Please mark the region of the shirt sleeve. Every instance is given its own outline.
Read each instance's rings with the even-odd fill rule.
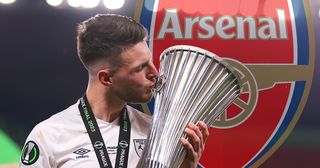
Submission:
[[[48,147],[50,144],[46,138],[45,133],[44,135],[44,130],[41,126],[37,125],[31,132],[27,138],[27,139],[21,152],[20,160],[20,164],[19,167],[22,168],[53,168],[55,167],[53,163],[51,162],[53,157],[52,155],[51,148]]]

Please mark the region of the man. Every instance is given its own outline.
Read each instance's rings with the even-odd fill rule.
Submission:
[[[77,44],[79,57],[88,72],[89,80],[85,95],[74,105],[42,122],[35,127],[30,134],[22,151],[20,167],[43,167],[48,168],[53,167],[72,168],[79,167],[83,168],[106,167],[135,167],[140,159],[139,154],[135,149],[135,140],[145,140],[151,124],[151,117],[127,105],[127,103],[141,103],[149,101],[152,96],[152,92],[158,73],[151,60],[151,54],[146,42],[147,36],[147,31],[142,25],[127,17],[109,14],[95,16],[81,23],[78,28]],[[190,141],[181,138],[181,142],[185,147],[188,154],[180,167],[196,167],[204,148],[205,142],[209,134],[207,126],[201,121],[198,126],[190,123],[185,132]]]

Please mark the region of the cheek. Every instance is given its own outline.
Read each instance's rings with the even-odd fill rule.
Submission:
[[[131,89],[129,90],[140,90],[145,88],[145,86],[140,82],[142,81],[131,81],[127,83],[127,87]]]
[[[117,84],[119,88],[120,86],[120,89],[128,91],[132,91],[137,90],[144,88],[144,86],[141,80],[138,80],[138,78],[135,79],[131,77],[129,78],[129,77],[118,81]]]
[[[137,75],[133,75],[127,78],[127,83],[129,83],[134,86],[137,87],[144,87],[145,83],[144,85],[144,79],[145,79],[143,75],[141,74],[135,74]]]
[[[145,74],[142,72],[138,73],[135,73],[123,75],[119,76],[115,79],[114,84],[118,86],[117,87],[123,90],[129,91],[129,90],[133,91],[134,90],[144,89],[146,87]]]

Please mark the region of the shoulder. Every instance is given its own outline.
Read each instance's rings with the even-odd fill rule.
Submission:
[[[43,121],[36,126],[40,127],[56,127],[63,126],[66,121],[69,122],[71,122],[78,121],[74,119],[78,119],[76,118],[80,117],[80,115],[78,107],[78,102],[70,106],[64,110],[57,113],[53,115],[49,118]],[[63,125],[60,124],[62,123]]]
[[[52,159],[56,156],[55,152],[67,138],[67,135],[69,139],[73,136],[70,130],[64,128],[74,127],[80,127],[73,124],[77,124],[76,117],[78,113],[80,115],[77,109],[77,103],[41,122],[35,126],[28,136],[25,143],[22,151],[21,160],[21,167],[27,166],[32,164],[32,166],[37,167],[52,167],[57,163]],[[34,150],[37,155],[32,157],[35,159],[30,160],[28,153],[29,150]]]
[[[80,116],[78,108],[78,103],[75,103],[66,109],[57,113],[53,115],[49,118],[41,122],[35,126],[31,132],[28,137],[28,139],[35,139],[38,141],[48,141],[46,140],[54,141],[54,140],[57,135],[61,135],[61,130],[65,130],[63,129],[66,128],[76,124],[79,123],[79,119],[78,119]]]

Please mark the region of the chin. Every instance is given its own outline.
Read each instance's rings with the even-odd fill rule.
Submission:
[[[152,99],[153,95],[152,94],[148,94],[142,97],[133,99],[130,101],[127,102],[129,103],[135,103],[133,104],[142,103],[147,103]]]

